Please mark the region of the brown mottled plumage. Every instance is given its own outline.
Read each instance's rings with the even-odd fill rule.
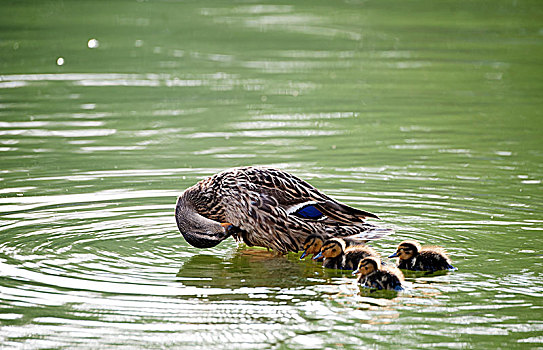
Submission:
[[[443,248],[438,246],[422,246],[417,241],[411,240],[406,240],[400,243],[395,253],[390,256],[390,258],[397,257],[398,259],[398,268],[403,269],[417,271],[428,271],[451,270],[457,270],[452,265],[451,259],[448,256]]]
[[[231,235],[250,246],[261,246],[283,253],[290,251],[298,251],[306,238],[313,233],[320,233],[325,238],[339,237],[355,235],[369,239],[382,237],[392,230],[381,229],[364,221],[366,217],[378,218],[374,214],[347,206],[324,194],[308,183],[290,174],[280,170],[260,167],[244,167],[227,170],[207,178],[187,189],[178,198],[175,214],[178,228],[189,244],[199,248],[213,247]]]
[[[379,254],[371,247],[364,245],[354,245],[347,247],[343,239],[339,238],[334,238],[325,241],[321,249],[320,253],[313,258],[315,260],[322,256],[324,257],[323,266],[327,268],[350,270],[355,270],[360,260],[366,257],[371,256],[375,257],[380,260]]]
[[[381,266],[380,258],[372,257],[367,257],[359,261],[358,269],[352,273],[355,274],[360,274],[358,281],[358,283],[367,288],[382,290],[397,290],[395,291],[403,290],[402,284],[404,277],[402,273],[398,268],[389,266]]]

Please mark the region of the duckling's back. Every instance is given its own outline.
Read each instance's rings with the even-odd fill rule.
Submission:
[[[443,248],[434,246],[429,246],[427,247],[423,247],[416,259],[414,266],[416,270],[425,271],[432,271],[447,270],[454,269],[451,260],[448,256]]]
[[[383,268],[373,272],[366,276],[361,276],[358,281],[362,286],[369,288],[381,290],[394,290],[398,291],[403,290],[402,282],[403,280],[403,274],[399,270],[391,268]]]

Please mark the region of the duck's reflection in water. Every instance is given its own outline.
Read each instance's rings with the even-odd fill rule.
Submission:
[[[243,248],[236,250],[229,258],[220,258],[213,255],[198,254],[192,257],[182,266],[177,274],[178,281],[185,285],[206,288],[226,288],[231,289],[245,287],[288,288],[308,286],[316,283],[307,279],[305,272],[306,266],[288,258],[266,250],[257,248]]]
[[[391,300],[397,298],[400,294],[400,292],[393,290],[379,290],[365,287],[361,286],[358,286],[359,290],[358,296],[359,295],[362,297],[376,298],[389,299]],[[381,305],[382,304],[376,303],[377,305]],[[366,299],[366,303],[367,301],[371,299]]]

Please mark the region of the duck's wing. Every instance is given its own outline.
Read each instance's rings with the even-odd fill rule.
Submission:
[[[378,219],[380,218],[378,216],[369,212],[354,208],[328,197],[325,201],[317,202],[315,206],[320,211],[328,217],[342,223],[363,222],[365,218],[370,217]]]
[[[244,242],[250,246],[262,246],[283,253],[290,251],[297,252],[306,236],[300,237],[291,234],[292,229],[294,224],[303,225],[304,223],[291,220],[285,210],[279,206],[275,198],[262,193],[249,189],[250,185],[237,180],[236,185],[227,189],[223,188],[221,196],[222,200],[222,206],[225,210],[224,216],[227,221],[240,228],[244,232],[241,236]],[[300,226],[296,228],[303,230]]]
[[[354,208],[340,202],[326,195],[307,182],[295,176],[280,170],[264,168],[252,168],[246,168],[244,172],[245,182],[244,187],[250,191],[259,192],[264,195],[274,198],[278,203],[282,207],[290,214],[296,214],[301,217],[307,219],[320,219],[323,215],[332,220],[345,224],[360,223],[364,222],[365,218],[370,217],[379,219],[378,216],[369,212]]]
[[[355,235],[375,227],[363,221],[363,217],[375,215],[351,208],[328,197],[306,182],[294,176],[279,170],[263,168],[248,167],[235,169],[223,174],[219,186],[212,195],[221,197],[221,208],[225,220],[242,229],[245,233],[242,237],[247,244],[266,247],[282,252],[299,250],[306,237],[317,230],[323,235],[341,237]],[[336,216],[343,221],[336,220]]]

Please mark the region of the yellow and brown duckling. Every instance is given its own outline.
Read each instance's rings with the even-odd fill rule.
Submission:
[[[300,255],[300,260],[304,259],[308,254],[313,254],[313,256],[317,255],[320,251],[324,243],[324,239],[322,235],[318,234],[312,234],[307,237],[302,246],[303,250],[303,252],[301,256]]]
[[[326,268],[349,270],[353,270],[357,268],[359,261],[365,257],[372,256],[380,259],[379,253],[378,253],[371,247],[364,245],[352,245],[348,247],[343,239],[335,238],[325,241],[319,253],[312,258],[316,260],[324,256],[323,265]]]
[[[312,234],[307,237],[302,246],[303,252],[301,256],[300,255],[300,260],[304,259],[307,255],[311,254],[316,255],[320,252],[323,245],[324,245],[325,239],[322,234]],[[353,246],[363,245],[363,244],[368,241],[364,239],[360,239],[356,237],[343,237],[338,239],[344,240],[346,248]],[[322,260],[322,256],[319,260]]]
[[[411,240],[406,240],[400,243],[395,253],[388,257],[391,258],[398,257],[398,268],[415,271],[427,271],[456,270],[447,254],[443,248],[438,246],[422,246],[417,241]]]
[[[389,266],[382,266],[379,258],[369,256],[360,261],[357,270],[353,271],[353,275],[359,274],[358,283],[367,288],[382,290],[393,290],[400,291],[404,289],[402,285],[404,278],[403,274],[398,268]]]

